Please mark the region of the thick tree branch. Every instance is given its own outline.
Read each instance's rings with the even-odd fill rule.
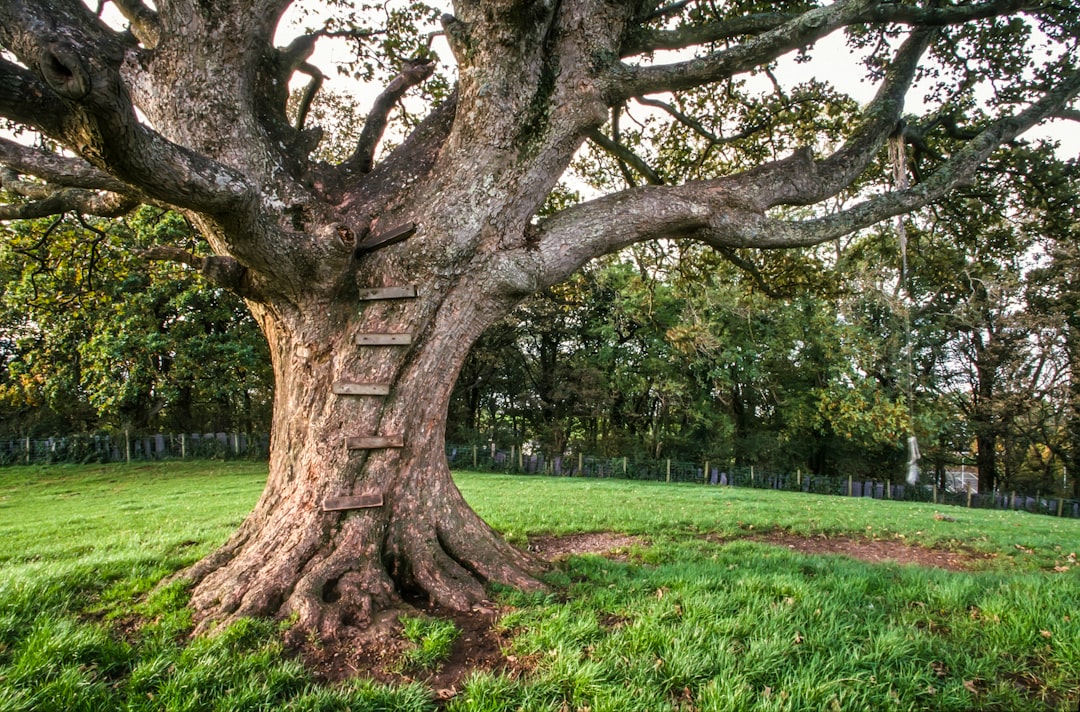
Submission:
[[[150,48],[156,47],[160,39],[161,33],[160,17],[157,12],[140,0],[110,0],[130,24],[130,30],[143,46]]]
[[[887,219],[920,208],[944,197],[949,191],[970,181],[976,170],[996,149],[1042,121],[1054,115],[1073,98],[1080,94],[1080,70],[1076,70],[1022,113],[1002,118],[992,123],[935,170],[927,179],[905,190],[892,192],[863,202],[849,209],[821,218],[795,222],[770,219],[763,216],[736,242],[735,246],[790,247],[813,245],[843,236]],[[726,236],[723,244],[732,244]]]
[[[635,34],[622,50],[624,57],[656,51],[684,49],[746,36],[753,36],[777,29],[783,24],[796,20],[800,15],[793,13],[761,13],[674,29],[660,29]],[[879,23],[893,23],[928,27],[954,24],[1004,15],[1027,9],[1036,10],[1045,3],[1028,0],[994,0],[983,3],[942,7],[920,7],[889,2],[867,8],[861,19],[866,22]]]
[[[926,6],[922,7],[888,2],[882,3],[873,9],[867,17],[867,21],[878,23],[894,23],[925,27],[938,27],[957,24],[1011,14],[1026,10],[1037,10],[1048,4],[1043,0],[992,0],[988,2],[939,6]]]
[[[33,176],[56,186],[97,190],[105,190],[118,193],[128,193],[132,190],[128,185],[80,158],[62,156],[58,154],[25,146],[0,136],[0,165],[20,174]]]
[[[771,187],[760,185],[754,188],[761,207],[766,208],[782,204],[797,205],[808,205],[837,194],[853,182],[866,168],[891,134],[895,133],[900,123],[905,96],[915,76],[920,60],[935,33],[935,30],[916,30],[901,46],[873,100],[862,112],[859,123],[842,147],[823,160],[816,162],[812,171],[806,171],[796,168],[786,178],[770,175]]]
[[[620,64],[613,77],[609,93],[609,101],[614,102],[636,96],[691,88],[722,79],[763,64],[788,52],[811,43],[848,24],[861,20],[877,0],[839,0],[831,5],[812,9],[770,30],[730,48],[688,61],[659,65],[635,66]]]
[[[408,137],[382,160],[375,164],[371,172],[366,174],[350,174],[341,170],[340,166],[316,165],[312,172],[316,189],[332,201],[342,201],[344,191],[363,196],[363,200],[352,202],[348,208],[363,222],[369,219],[365,217],[384,203],[387,196],[395,194],[419,176],[425,175],[432,169],[441,148],[453,126],[458,101],[456,92],[434,109]]]
[[[622,47],[621,56],[626,57],[662,50],[675,50],[704,45],[747,35],[756,35],[775,29],[799,16],[793,13],[760,13],[738,17],[727,21],[670,29],[661,29],[637,33]]]
[[[226,256],[212,255],[203,257],[195,255],[187,250],[172,246],[155,246],[142,251],[139,255],[150,261],[169,261],[184,264],[196,270],[206,279],[215,285],[229,290],[242,297],[260,301],[260,296],[252,281],[250,272],[235,259]]]
[[[0,220],[34,219],[71,212],[109,218],[121,216],[129,212],[139,205],[141,201],[134,197],[112,193],[105,193],[76,189],[66,189],[47,194],[39,194],[40,198],[24,203],[0,205]],[[7,181],[3,181],[5,190],[10,187]]]
[[[17,172],[3,167],[0,171],[0,188],[15,195],[32,200],[41,200],[51,196],[56,191],[52,191],[43,184],[35,182],[21,180]]]
[[[901,46],[874,98],[863,111],[859,121],[846,142],[834,154],[815,162],[807,148],[785,159],[764,164],[731,178],[731,189],[738,192],[738,202],[760,212],[779,205],[809,205],[837,194],[851,184],[866,168],[889,136],[896,131],[902,114],[904,97],[914,77],[920,58],[928,46],[934,30],[915,31]]]
[[[305,73],[311,78],[307,85],[306,85],[299,102],[294,127],[298,131],[303,131],[307,116],[315,96],[320,89],[325,79],[324,75],[317,67],[305,62],[300,65],[299,70]]]
[[[374,154],[388,124],[390,112],[408,89],[418,85],[431,76],[435,67],[434,62],[424,60],[413,62],[406,62],[399,73],[376,99],[369,113],[354,152],[341,166],[345,172],[369,173],[374,165]]]
[[[48,135],[56,135],[62,130],[64,123],[70,112],[68,105],[49,89],[45,83],[28,70],[0,56],[0,115],[21,124],[36,127]]]

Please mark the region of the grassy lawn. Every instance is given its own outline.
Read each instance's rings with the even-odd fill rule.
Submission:
[[[458,474],[459,485],[478,512],[516,544],[543,533],[616,532],[635,537],[613,557],[589,553],[564,559],[550,575],[553,594],[527,596],[511,591],[497,591],[511,672],[474,672],[445,703],[419,682],[388,686],[365,680],[323,686],[278,643],[274,622],[247,620],[215,636],[189,643],[185,592],[177,586],[154,588],[160,578],[206,554],[237,525],[260,492],[266,466],[243,463],[164,464],[0,469],[0,710],[436,710],[612,710],[1077,710],[1080,698],[1080,521],[1025,514],[694,485]],[[971,569],[961,572],[809,554],[762,540],[781,531],[788,535],[879,540],[901,549],[914,546],[953,550]],[[443,623],[407,621],[405,635],[418,645],[401,667],[436,665],[457,634]]]

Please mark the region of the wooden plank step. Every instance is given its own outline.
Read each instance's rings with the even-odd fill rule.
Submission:
[[[410,237],[417,232],[418,227],[416,223],[409,222],[394,226],[369,236],[360,243],[357,248],[357,253],[371,252],[400,242]]]
[[[370,300],[409,299],[418,297],[418,288],[415,284],[406,286],[398,286],[360,289],[358,298],[365,301]]]
[[[408,333],[367,333],[356,335],[356,344],[362,346],[395,346],[410,345],[412,342],[412,335]]]
[[[347,437],[345,441],[347,449],[353,450],[392,448],[400,448],[404,446],[403,441],[403,437],[400,433],[395,435],[381,436]]]
[[[363,383],[335,382],[332,386],[333,393],[340,395],[359,395],[384,396],[389,394],[391,388],[390,384],[375,383]]]
[[[379,507],[383,505],[383,498],[381,494],[373,495],[341,496],[326,498],[323,503],[323,511],[338,511],[367,508]]]

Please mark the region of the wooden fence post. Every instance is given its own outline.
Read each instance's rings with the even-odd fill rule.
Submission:
[[[130,466],[131,460],[131,452],[130,431],[126,429],[125,432],[125,445],[126,461]]]
[[[181,455],[182,459],[186,459],[186,434],[182,433],[180,437]]]
[[[671,460],[669,457],[666,461],[666,482],[671,482]]]
[[[1011,493],[1009,509],[1015,511],[1016,507],[1016,494],[1013,490]]]
[[[852,475],[849,475],[848,480],[847,496],[852,497],[853,495],[853,482]]]
[[[478,449],[475,444],[472,449],[473,470],[477,469],[478,465]]]
[[[971,489],[970,484],[965,484],[967,494],[966,498],[967,500],[966,505],[969,509],[971,507],[972,497],[972,493]]]
[[[705,462],[703,483],[707,485],[710,481],[709,465],[709,461],[707,459]]]
[[[584,477],[583,462],[583,452],[579,452],[578,459],[578,476]]]
[[[755,478],[754,467],[752,464],[750,467],[750,480],[751,486],[753,486]]]
[[[627,473],[627,464],[628,458],[624,456],[622,460],[622,465],[623,473],[624,477]]]
[[[1063,515],[1063,509],[1064,497],[1060,495],[1058,499],[1057,516],[1060,517]]]

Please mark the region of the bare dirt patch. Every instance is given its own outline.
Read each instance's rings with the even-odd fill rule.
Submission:
[[[990,555],[964,549],[953,549],[931,548],[896,540],[865,539],[846,537],[808,537],[782,532],[775,532],[764,536],[753,537],[752,540],[784,547],[808,554],[833,554],[846,556],[870,563],[894,563],[944,569],[954,571],[968,571],[978,562],[990,559]]]
[[[549,561],[558,561],[573,555],[598,554],[614,560],[624,561],[628,559],[628,552],[632,547],[647,545],[642,539],[627,535],[609,532],[595,532],[593,533],[578,533],[561,536],[538,536],[529,539],[529,550]]]
[[[388,684],[401,684],[417,681],[429,686],[440,701],[448,700],[458,693],[465,678],[473,671],[500,672],[511,666],[503,651],[507,642],[493,626],[497,614],[493,608],[464,613],[428,608],[419,610],[414,615],[422,614],[453,620],[460,632],[449,659],[433,670],[404,670],[401,665],[402,655],[411,644],[403,638],[397,616],[388,618],[364,630],[351,629],[333,641],[308,641],[301,645],[297,652],[319,680],[330,683],[356,678],[367,678]]]

